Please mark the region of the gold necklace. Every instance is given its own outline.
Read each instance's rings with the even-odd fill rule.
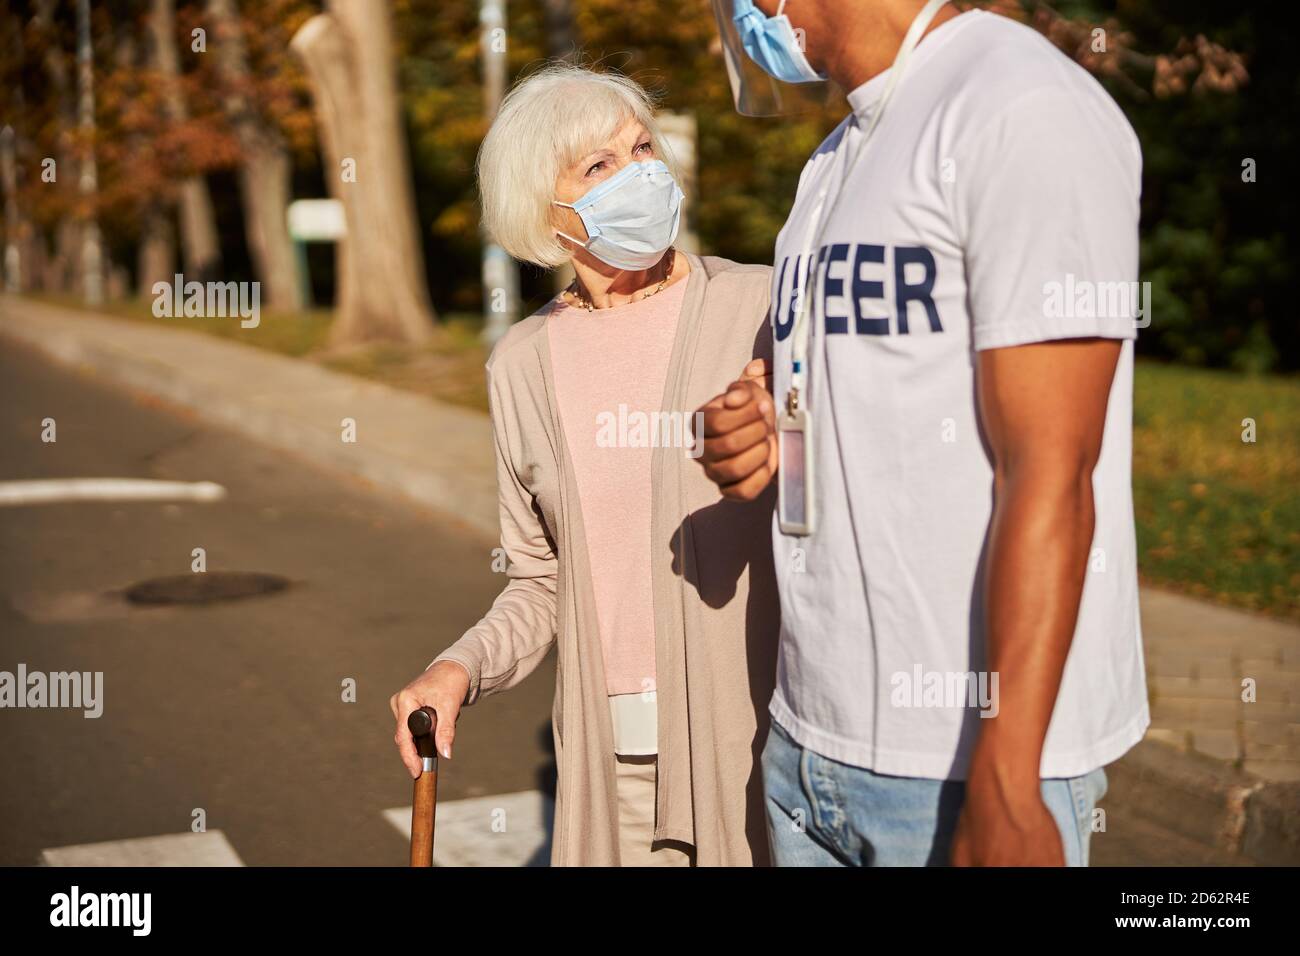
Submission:
[[[647,291],[640,296],[641,301],[662,291],[671,275],[675,264],[675,249],[670,247],[663,260],[667,265],[663,279],[651,290]],[[582,295],[578,279],[575,275],[573,282],[566,288],[565,292],[573,297],[577,303],[589,312],[595,311],[594,306],[590,299]]]

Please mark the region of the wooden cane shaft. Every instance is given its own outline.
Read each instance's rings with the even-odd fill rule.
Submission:
[[[410,866],[415,867],[431,867],[435,822],[437,770],[423,772],[414,784],[411,836],[411,849]]]

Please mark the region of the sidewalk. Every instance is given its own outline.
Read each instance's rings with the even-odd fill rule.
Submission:
[[[1235,764],[1247,773],[1274,782],[1300,782],[1300,627],[1156,590],[1143,589],[1141,602],[1152,725],[1147,737]],[[1254,680],[1254,702],[1242,701],[1244,680]]]
[[[169,401],[203,418],[301,455],[319,465],[357,475],[471,526],[492,541],[498,538],[491,436],[485,416],[325,369],[317,365],[185,329],[119,320],[11,297],[0,297],[0,337],[22,342],[53,359]],[[1300,861],[1300,627],[1144,588],[1142,613],[1153,721],[1147,740],[1112,768],[1112,795],[1131,813],[1207,848],[1266,861]],[[342,420],[356,421],[356,442],[342,441]],[[1255,680],[1255,702],[1241,701],[1245,677]]]
[[[297,452],[318,465],[357,475],[467,524],[494,540],[498,538],[495,473],[491,435],[483,415],[336,372],[312,363],[185,329],[181,318],[169,327],[106,317],[9,296],[0,296],[0,336],[19,341],[55,360],[159,397],[209,420],[269,444]],[[355,420],[355,443],[343,441],[343,420]]]

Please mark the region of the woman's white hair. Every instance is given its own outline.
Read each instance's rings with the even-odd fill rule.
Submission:
[[[517,83],[505,97],[478,153],[477,170],[482,218],[488,233],[514,258],[550,268],[563,264],[572,254],[555,233],[555,185],[562,171],[602,146],[630,120],[640,121],[650,135],[655,154],[677,175],[676,167],[654,118],[654,100],[638,83],[620,74],[602,73],[566,63],[552,63]]]

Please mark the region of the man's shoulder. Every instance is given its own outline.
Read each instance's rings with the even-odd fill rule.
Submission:
[[[962,105],[973,112],[994,113],[1003,111],[1025,97],[1043,93],[1069,97],[1109,97],[1095,77],[1032,27],[1003,16],[983,11],[972,11],[963,15],[975,18],[956,38],[954,55],[946,58],[954,85],[963,91]]]
[[[953,123],[944,125],[960,143],[970,144],[978,140],[983,131],[995,125],[1019,129],[1028,136],[1031,130],[1047,127],[1058,132],[1095,136],[1126,143],[1130,154],[1141,157],[1137,139],[1124,113],[1097,79],[1032,27],[993,13],[974,11],[963,16],[978,16],[957,39],[957,49],[947,63],[949,73],[944,108],[950,112]]]
[[[973,70],[986,79],[995,80],[1010,75],[1040,75],[1046,78],[1072,61],[1046,37],[1034,28],[1002,15],[974,9],[962,15],[963,27],[953,39],[953,49],[944,59],[960,71]]]

